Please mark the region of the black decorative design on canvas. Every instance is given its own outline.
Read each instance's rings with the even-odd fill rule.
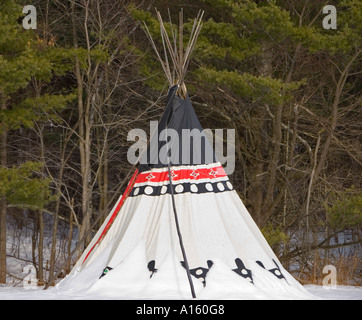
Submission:
[[[282,273],[279,266],[278,265],[274,259],[272,259],[272,260],[276,266],[276,268],[271,269],[267,270],[270,272],[278,278],[281,279],[285,279],[287,281],[283,274]],[[260,261],[257,261],[255,262],[263,268],[266,269],[262,262]]]
[[[206,285],[206,278],[207,274],[211,267],[212,267],[213,263],[211,260],[207,260],[207,262],[208,268],[201,267],[190,269],[190,274],[197,278],[198,279],[202,279],[202,282],[205,288]],[[185,262],[183,261],[181,261],[181,265],[185,268]]]
[[[174,183],[173,185],[175,194],[191,193],[195,194],[210,193],[219,193],[234,190],[232,184],[228,181],[204,182],[192,182]],[[129,197],[133,197],[141,195],[154,196],[159,196],[167,193],[169,194],[171,193],[169,184],[155,186],[153,185],[146,185],[136,186],[130,191]]]
[[[155,268],[155,260],[151,260],[148,264],[147,266],[149,270],[151,273],[150,278],[152,278],[153,274],[157,272],[158,269]]]
[[[251,283],[255,283],[253,281],[252,274],[251,270],[246,268],[244,264],[241,259],[237,258],[236,260],[235,258],[235,262],[237,266],[237,268],[235,269],[231,269],[239,275],[246,279],[249,279]]]
[[[100,277],[100,278],[104,277],[107,273],[113,269],[114,268],[112,268],[108,266],[103,270],[103,271]]]

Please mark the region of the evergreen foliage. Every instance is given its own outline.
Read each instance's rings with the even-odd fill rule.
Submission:
[[[131,129],[141,128],[149,132],[149,120],[158,120],[164,109],[167,80],[139,22],[145,21],[158,47],[162,51],[160,28],[153,7],[177,24],[179,8],[184,7],[184,47],[188,42],[193,20],[200,9],[205,11],[202,30],[193,54],[185,81],[196,111],[204,128],[221,128],[236,129],[236,167],[230,179],[255,220],[284,262],[307,265],[313,261],[314,252],[336,248],[331,239],[342,231],[353,235],[337,245],[361,246],[361,150],[362,2],[358,0],[332,0],[327,2],[299,0],[291,1],[267,0],[184,0],[182,4],[159,0],[134,1],[130,0],[32,1],[38,12],[38,30],[25,30],[22,26],[23,10],[26,0],[1,0],[0,8],[0,190],[2,217],[13,216],[19,208],[31,208],[39,219],[45,210],[54,215],[52,273],[56,268],[56,250],[57,221],[61,218],[90,235],[93,221],[102,221],[129,178],[128,173],[132,166],[126,159],[128,147],[127,134]],[[324,30],[322,9],[326,3],[337,8],[337,29]],[[3,217],[0,221],[0,257],[3,261],[6,228]],[[61,250],[70,255],[70,246]],[[166,30],[171,33],[170,24],[165,23]],[[43,262],[33,261],[39,269]]]

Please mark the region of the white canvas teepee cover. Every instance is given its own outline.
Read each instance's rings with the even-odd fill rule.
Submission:
[[[206,141],[202,146],[201,157],[196,155],[193,145],[178,145],[179,151],[183,154],[174,155],[167,153],[170,164],[165,164],[165,159],[152,159],[152,152],[147,152],[145,156],[147,161],[140,165],[131,179],[125,192],[119,199],[90,244],[68,277],[61,283],[60,288],[87,288],[92,292],[98,291],[121,298],[191,298],[184,256],[181,251],[174,211],[177,210],[178,221],[189,269],[197,298],[304,298],[308,296],[300,284],[283,268],[246,209],[229,180],[224,170],[214,157],[210,146]],[[166,129],[182,135],[183,130],[202,129],[191,104],[189,97],[182,99],[176,95],[177,87],[170,88],[166,110],[159,124],[159,133]],[[165,147],[165,141],[160,141],[156,136],[158,151]],[[181,159],[188,159],[187,163],[176,162]],[[168,150],[175,150],[172,146],[168,145]]]

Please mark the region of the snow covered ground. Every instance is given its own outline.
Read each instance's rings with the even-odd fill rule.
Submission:
[[[118,299],[117,296],[104,296],[103,294],[91,293],[93,294],[79,292],[75,293],[68,292],[58,292],[57,290],[51,289],[45,291],[39,288],[35,289],[26,289],[19,287],[0,287],[0,300],[82,300],[105,299],[111,300],[114,299]],[[362,287],[342,286],[338,286],[334,289],[327,289],[322,286],[311,285],[307,285],[303,287],[310,293],[315,296],[315,299],[338,300],[362,300]],[[132,300],[132,296],[128,298]]]
[[[303,287],[309,292],[315,296],[323,299],[332,300],[362,300],[362,287],[344,286],[338,286],[334,289],[330,288],[331,289],[327,289],[322,286],[312,285],[307,285]]]

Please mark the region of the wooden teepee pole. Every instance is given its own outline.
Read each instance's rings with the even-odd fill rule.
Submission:
[[[171,165],[170,157],[168,155],[168,171],[170,187],[172,203],[173,210],[176,229],[179,241],[179,243],[182,254],[184,261],[184,267],[185,267],[188,280],[192,296],[195,300],[196,296],[192,279],[191,275],[188,261],[185,248],[183,243],[182,234],[180,228],[178,217],[175,200],[174,191],[172,182]],[[166,128],[166,136],[167,134],[167,126]]]
[[[172,38],[171,41],[160,13],[156,8],[157,17],[159,21],[165,61],[162,59],[160,54],[145,23],[144,24],[147,35],[165,72],[171,86],[177,84],[179,87],[177,92],[181,97],[186,98],[187,94],[187,90],[185,85],[184,80],[189,63],[191,54],[195,47],[197,39],[200,33],[202,26],[203,11],[199,11],[192,28],[186,50],[184,50],[183,35],[184,28],[183,25],[184,18],[182,9],[179,15],[179,26],[178,33],[172,24],[170,12],[168,10]],[[172,181],[170,158],[168,156],[168,171],[173,210],[176,229],[187,275],[191,292],[193,298],[196,298],[196,296],[186,253],[184,246],[178,218]],[[173,72],[171,73],[168,57],[169,56],[173,65]],[[178,36],[178,46],[177,43],[177,34]],[[175,76],[177,77],[175,82]]]
[[[171,35],[171,40],[160,13],[156,8],[156,13],[160,26],[161,37],[164,53],[164,61],[152,38],[152,36],[145,22],[143,22],[145,31],[149,39],[151,44],[155,51],[169,82],[170,86],[179,85],[178,94],[184,98],[186,98],[187,92],[186,86],[184,84],[184,79],[186,75],[190,60],[191,54],[194,49],[202,27],[202,20],[204,15],[204,11],[199,11],[197,16],[194,20],[187,46],[184,49],[184,17],[183,10],[180,11],[179,16],[179,23],[178,30],[172,22],[170,12],[168,9],[169,20]],[[171,67],[170,63],[172,63],[172,72]]]
[[[190,287],[191,293],[193,298],[196,298],[196,296],[192,279],[191,275],[188,261],[186,253],[183,242],[182,235],[179,224],[177,211],[175,202],[174,193],[172,182],[172,177],[171,173],[170,162],[168,164],[168,171],[170,186],[172,202],[173,209],[176,228],[180,246],[184,261],[184,265],[186,270],[188,280]]]

